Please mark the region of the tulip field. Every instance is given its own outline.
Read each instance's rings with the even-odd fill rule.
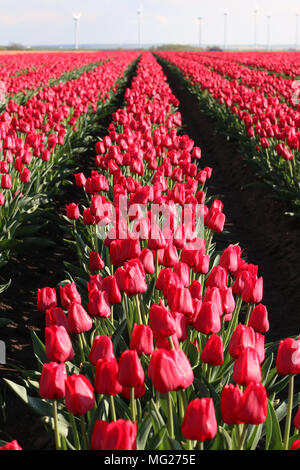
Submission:
[[[266,266],[257,264],[237,236],[246,225],[251,238],[259,228],[252,225],[252,213],[245,214],[241,187],[221,186],[240,163],[236,153],[230,154],[229,147],[243,154],[244,173],[251,169],[253,181],[248,190],[254,199],[258,187],[268,190],[267,204],[281,204],[273,224],[261,224],[267,242],[274,232],[293,253],[293,276],[280,265],[275,265],[278,282],[299,290],[298,248],[291,240],[299,240],[300,192],[300,106],[298,102],[300,59],[296,53],[264,53],[100,51],[0,55],[0,80],[4,91],[0,105],[0,281],[0,338],[6,358],[0,358],[0,450],[32,450],[173,451],[177,454],[213,450],[295,450],[300,448],[300,349],[299,308],[293,295],[272,286],[262,273],[269,273]],[[224,139],[222,161],[229,169],[225,176],[209,157],[209,149],[197,143],[205,118],[214,126],[213,140]],[[276,333],[272,337],[272,322],[277,298],[287,296],[297,309],[277,318]],[[186,105],[195,117],[194,133],[183,111]],[[262,243],[253,239],[262,260],[267,260]],[[272,301],[271,307],[264,300],[264,284]],[[234,208],[226,203],[234,198]]]

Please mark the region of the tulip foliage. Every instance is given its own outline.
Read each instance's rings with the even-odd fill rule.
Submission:
[[[300,338],[287,338],[279,344],[265,344],[265,335],[270,328],[267,308],[263,303],[263,282],[258,266],[246,262],[239,244],[231,245],[219,252],[214,236],[223,232],[226,219],[222,201],[210,196],[207,187],[213,168],[200,168],[201,151],[187,134],[183,133],[178,101],[167,83],[161,67],[151,53],[142,53],[131,87],[125,91],[124,107],[113,113],[107,135],[95,145],[95,166],[90,175],[76,172],[74,179],[78,191],[82,191],[84,204],[68,203],[64,222],[73,235],[79,264],[65,263],[67,277],[58,287],[46,286],[38,290],[37,308],[45,318],[45,333],[43,339],[32,333],[34,350],[38,363],[38,370],[24,373],[24,384],[6,383],[42,416],[47,427],[54,436],[56,449],[129,450],[201,450],[253,450],[259,448],[284,450],[296,446],[299,439],[299,412],[292,423],[292,411],[300,403],[300,396],[293,391],[294,378],[300,371]],[[289,392],[286,400],[277,398],[287,387]]]

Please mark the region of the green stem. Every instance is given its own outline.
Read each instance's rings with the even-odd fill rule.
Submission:
[[[143,324],[141,313],[140,300],[137,294],[135,297],[136,306],[137,310],[137,322],[139,325]]]
[[[77,427],[75,421],[74,415],[71,413],[69,413],[70,423],[71,423],[72,431],[74,442],[74,443],[76,450],[80,450],[81,449],[79,437]]]
[[[131,410],[132,422],[135,422],[136,420],[136,408],[135,395],[135,391],[134,387],[131,387],[130,390],[130,406]]]
[[[57,404],[57,400],[53,400],[53,412],[54,426],[55,442],[56,446],[56,450],[61,450],[61,443],[58,425],[58,421]]]
[[[168,424],[169,436],[171,439],[175,439],[174,430],[173,410],[173,408],[171,392],[168,392],[167,395],[168,413]]]
[[[114,397],[115,396],[111,395],[109,397],[110,405],[110,409],[113,422],[117,420],[116,415],[116,413],[114,401]]]
[[[243,450],[244,442],[245,440],[248,427],[248,426],[244,424],[242,428],[242,432],[239,434],[238,445],[238,450]]]
[[[84,446],[85,450],[88,450],[89,448],[89,441],[86,428],[86,424],[85,420],[84,415],[80,415],[81,429]]]
[[[245,321],[245,325],[248,326],[248,324],[252,310],[253,310],[253,304],[249,303],[247,309],[246,317]]]
[[[81,362],[85,362],[84,345],[82,334],[83,333],[79,333],[78,336],[79,342],[80,354],[81,358]]]
[[[291,421],[293,404],[294,384],[294,375],[291,375],[289,381],[288,398],[288,402],[286,419],[285,426],[284,439],[283,446],[284,450],[288,450],[289,439],[290,435]]]

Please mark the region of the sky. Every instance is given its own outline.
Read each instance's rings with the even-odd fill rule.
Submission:
[[[24,46],[74,44],[74,23],[71,13],[82,12],[79,27],[79,44],[138,44],[138,10],[142,9],[141,36],[141,44],[166,44],[170,43],[195,45],[199,44],[199,26],[198,17],[202,17],[202,44],[223,46],[225,36],[227,45],[254,45],[254,10],[257,9],[257,44],[267,45],[268,40],[267,15],[271,16],[270,23],[270,44],[296,45],[296,14],[300,14],[300,2],[289,0],[208,0],[75,0],[0,0],[0,45],[7,45],[13,42],[22,43]],[[226,37],[224,33],[224,12],[228,14],[227,18]],[[300,43],[300,16],[299,18],[299,45]]]

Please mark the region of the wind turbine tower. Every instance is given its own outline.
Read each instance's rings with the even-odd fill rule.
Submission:
[[[75,50],[77,50],[79,46],[79,21],[82,15],[82,13],[74,13],[73,11],[73,16],[75,28],[75,42],[74,46]]]

